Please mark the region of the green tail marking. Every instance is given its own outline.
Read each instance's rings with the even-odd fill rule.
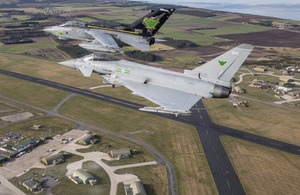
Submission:
[[[224,66],[227,62],[228,61],[222,61],[218,60],[220,66]]]
[[[152,18],[148,19],[149,18],[144,18],[143,22],[146,24],[146,28],[155,29],[156,25],[160,22],[159,21],[158,19],[153,20]]]

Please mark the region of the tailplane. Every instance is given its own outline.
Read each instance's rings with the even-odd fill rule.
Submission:
[[[242,44],[235,48],[216,58],[195,69],[191,71],[185,71],[186,74],[199,77],[201,79],[206,80],[211,82],[216,81],[220,83],[229,83],[232,78],[251,52],[253,50],[254,46],[247,44]]]
[[[157,32],[168,19],[172,14],[175,10],[175,8],[168,8],[170,9],[164,8],[158,8],[160,9],[153,10],[148,14],[139,19],[131,24],[125,27],[124,25],[123,28],[125,30],[135,31],[134,30],[138,29],[142,30],[142,35],[145,36],[149,37],[154,36]]]

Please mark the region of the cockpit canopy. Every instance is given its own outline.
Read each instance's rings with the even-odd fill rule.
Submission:
[[[121,59],[115,56],[104,53],[94,53],[83,57],[82,59],[85,61],[120,61]]]
[[[60,25],[62,27],[76,27],[85,28],[87,24],[87,23],[76,21],[68,21]]]

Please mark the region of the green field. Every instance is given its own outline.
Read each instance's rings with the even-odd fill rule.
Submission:
[[[171,27],[169,26],[174,26],[178,27],[179,26],[196,25],[212,24],[216,24],[221,22],[220,21],[212,19],[202,18],[198,18],[200,19],[188,19],[177,21],[179,20],[168,20],[164,26]],[[171,17],[173,17],[172,15]]]
[[[253,32],[257,32],[269,30],[272,28],[256,25],[242,24],[230,24],[232,25],[227,25],[220,28],[215,29],[201,30],[194,30],[194,32],[203,34],[208,35],[219,35],[236,34]]]
[[[128,21],[131,23],[135,21],[140,18],[138,18],[133,16],[123,15],[117,14],[115,15],[111,14],[105,15],[107,14],[100,14],[102,13],[95,15],[94,17],[104,20],[115,20],[122,23],[128,23]]]
[[[164,27],[159,30],[161,38],[162,37],[166,37],[175,39],[180,40],[188,40],[200,45],[211,45],[215,43],[222,42],[226,42],[226,40],[218,38],[210,37],[211,36],[202,35],[192,32],[187,32],[176,29],[175,29],[168,27]]]
[[[32,49],[43,48],[54,48],[58,45],[52,42],[47,42],[45,43],[30,43],[18,44],[8,45],[4,45],[0,47],[0,52],[15,53],[24,53]]]
[[[96,22],[97,20],[87,17],[82,17],[80,18],[76,18],[76,20],[84,22]]]
[[[18,20],[26,20],[30,19],[30,16],[26,15],[11,15],[12,18],[16,18]]]
[[[160,63],[168,65],[170,65],[170,64],[175,67],[175,66],[180,67],[187,69],[193,69],[199,66],[201,66],[197,63],[201,60],[205,60],[199,56],[190,56],[188,57],[182,57],[166,58],[161,62]]]

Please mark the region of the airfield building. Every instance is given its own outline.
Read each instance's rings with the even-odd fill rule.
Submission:
[[[143,183],[140,181],[135,181],[131,183],[130,184],[129,188],[126,189],[125,187],[125,189],[126,195],[147,195],[147,194],[144,187]]]
[[[267,69],[263,67],[254,67],[254,70],[259,72],[263,72],[267,71]]]
[[[110,151],[110,155],[111,157],[119,160],[122,159],[126,158],[130,158],[131,154],[131,153],[130,149],[126,148],[127,149],[123,149]]]
[[[23,185],[28,191],[35,192],[41,190],[42,187],[38,181],[33,179],[26,179],[22,181],[21,180],[21,185]]]
[[[98,140],[99,139],[97,139],[95,134],[89,134],[87,135],[78,141],[77,143],[83,145],[87,145],[96,143]]]
[[[246,92],[241,88],[242,87],[236,86],[234,87],[233,87],[232,91],[234,91],[234,92],[242,94]]]
[[[284,82],[292,82],[293,80],[289,78],[285,77],[280,77],[279,79]]]
[[[21,152],[27,149],[28,148],[38,145],[38,144],[40,140],[36,138],[29,138],[27,139],[16,145],[15,145],[12,147],[15,151],[20,152]]]
[[[54,165],[59,164],[64,162],[64,158],[63,154],[59,153],[46,157],[42,158],[42,162],[47,165],[54,164]]]
[[[78,170],[74,172],[72,177],[71,178],[71,179],[74,183],[79,184],[81,183],[94,185],[98,182],[97,181],[92,175],[81,169],[78,169]]]

